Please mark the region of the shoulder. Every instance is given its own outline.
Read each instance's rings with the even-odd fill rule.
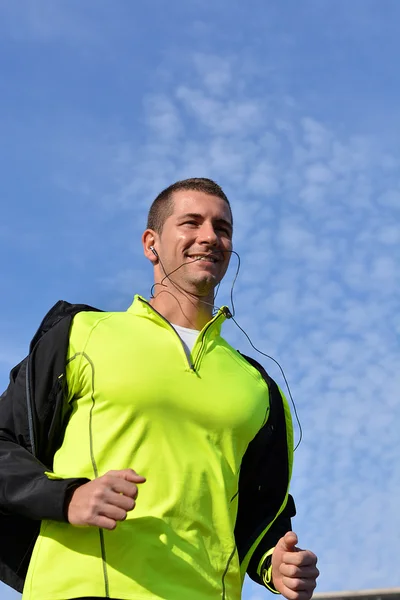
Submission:
[[[90,329],[95,326],[103,320],[110,318],[113,315],[118,313],[107,312],[103,312],[86,310],[81,310],[74,315],[72,319],[71,328],[80,329]]]
[[[117,318],[126,313],[120,312],[103,312],[86,310],[82,310],[73,316],[70,326],[70,343],[81,344],[87,340],[93,330],[100,326],[103,323]]]

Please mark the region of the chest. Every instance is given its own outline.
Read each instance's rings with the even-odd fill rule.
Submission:
[[[125,419],[131,422],[145,419],[147,423],[184,428],[188,424],[203,428],[218,436],[229,432],[230,437],[240,439],[245,446],[255,435],[266,419],[269,407],[268,390],[259,373],[244,361],[228,346],[217,340],[197,344],[193,350],[193,360],[199,359],[196,371],[190,368],[190,363],[178,335],[172,330],[145,322],[119,328],[100,327],[91,337],[86,349],[90,362],[82,362],[82,395],[92,394],[96,403],[96,412],[102,414],[104,419]]]

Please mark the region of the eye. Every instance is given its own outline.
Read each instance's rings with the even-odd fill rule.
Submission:
[[[218,228],[218,230],[223,232],[224,233],[228,236],[230,237],[231,235],[231,230],[226,227],[222,226]]]

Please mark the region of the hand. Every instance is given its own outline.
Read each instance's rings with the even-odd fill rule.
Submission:
[[[131,469],[108,471],[106,474],[76,488],[71,497],[67,511],[68,521],[73,525],[87,525],[111,530],[115,529],[117,522],[125,520],[128,512],[135,507],[138,490],[137,483],[143,483],[147,480]]]
[[[272,555],[272,580],[276,590],[289,600],[309,600],[312,596],[314,590],[316,586],[316,580],[319,575],[319,571],[316,566],[317,562],[317,558],[314,553],[308,550],[302,550],[296,547],[298,540],[297,535],[293,532],[288,532],[279,541],[276,546]]]

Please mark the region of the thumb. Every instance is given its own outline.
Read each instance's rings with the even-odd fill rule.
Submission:
[[[146,480],[146,478],[138,474],[132,469],[124,469],[116,472],[116,476],[120,477],[128,481],[135,483],[144,483]]]
[[[296,533],[292,531],[288,531],[280,540],[279,543],[283,552],[296,552],[297,550],[296,545],[298,542],[298,537]]]

